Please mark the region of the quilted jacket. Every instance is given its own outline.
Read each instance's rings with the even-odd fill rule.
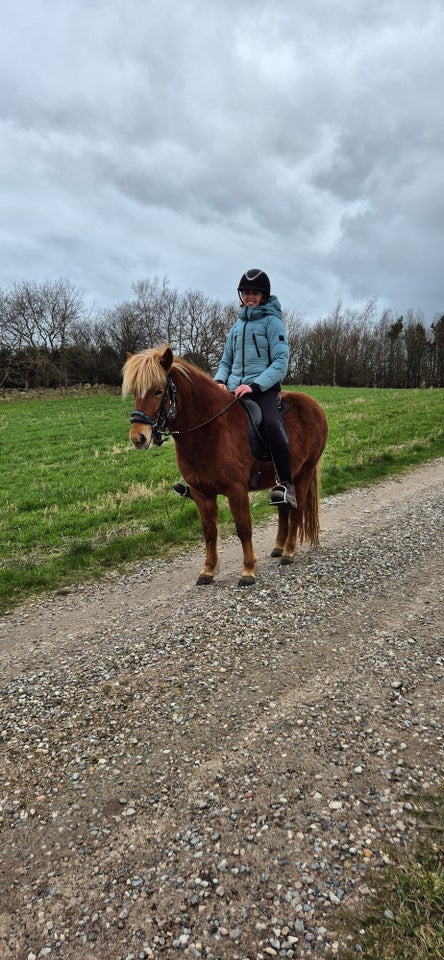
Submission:
[[[270,296],[266,302],[257,307],[249,307],[243,306],[238,317],[229,333],[223,354],[215,377],[216,381],[225,383],[229,390],[234,391],[242,382],[252,386],[254,390],[266,391],[274,386],[279,387],[287,372],[289,355],[287,334],[283,323],[281,306],[276,296]]]

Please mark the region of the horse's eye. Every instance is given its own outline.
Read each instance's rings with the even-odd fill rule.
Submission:
[[[158,397],[163,395],[163,390],[161,389],[159,389],[155,391],[155,396]]]

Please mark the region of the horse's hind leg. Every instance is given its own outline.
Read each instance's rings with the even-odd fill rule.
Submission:
[[[193,497],[199,510],[204,538],[206,551],[205,558],[205,563],[196,582],[199,585],[206,585],[212,583],[218,566],[217,537],[217,525],[218,513],[217,500],[216,496],[212,497],[205,497],[193,489]]]
[[[275,545],[271,553],[272,558],[281,557],[281,564],[288,564],[293,563],[299,525],[302,521],[303,511],[300,507],[296,510],[284,505],[278,507],[278,530]]]
[[[237,534],[241,543],[243,551],[243,570],[242,575],[239,581],[239,586],[248,586],[254,584],[257,558],[254,551],[252,539],[252,528],[250,508],[248,493],[246,489],[242,487],[231,492],[228,496],[228,500],[233,517],[235,522]]]
[[[286,537],[281,555],[281,564],[291,564],[294,560],[294,556],[299,533],[301,542],[304,540],[304,529],[306,526],[305,518],[309,503],[309,491],[312,484],[314,484],[317,496],[318,494],[316,467],[311,467],[307,464],[301,472],[295,479],[295,486],[298,508],[299,509],[295,510],[283,507],[278,509],[286,510],[287,516],[287,528]]]
[[[278,506],[277,510],[278,512],[278,526],[275,545],[271,553],[271,557],[281,557],[283,552],[285,543],[287,538],[288,520],[289,508],[285,506]]]
[[[293,563],[297,540],[298,531],[303,519],[303,510],[299,505],[297,510],[287,508],[287,534],[281,556],[281,564],[286,565]],[[301,502],[298,499],[298,504]]]

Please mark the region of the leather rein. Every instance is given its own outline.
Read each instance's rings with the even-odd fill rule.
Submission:
[[[139,409],[134,410],[131,414],[130,423],[141,423],[150,425],[152,429],[153,443],[160,447],[171,436],[178,436],[195,431],[209,424],[217,419],[227,411],[240,399],[236,396],[216,414],[201,423],[191,427],[180,430],[171,430],[168,426],[168,419],[175,419],[176,411],[176,387],[170,374],[168,374],[166,387],[161,399],[160,404],[154,419]]]

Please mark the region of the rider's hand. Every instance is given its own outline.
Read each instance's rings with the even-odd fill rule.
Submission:
[[[234,392],[236,397],[240,398],[245,395],[249,394],[253,392],[251,387],[247,384],[241,384],[236,388]]]
[[[222,382],[216,381],[219,387],[224,390],[227,391],[228,388],[227,388],[226,384]]]

